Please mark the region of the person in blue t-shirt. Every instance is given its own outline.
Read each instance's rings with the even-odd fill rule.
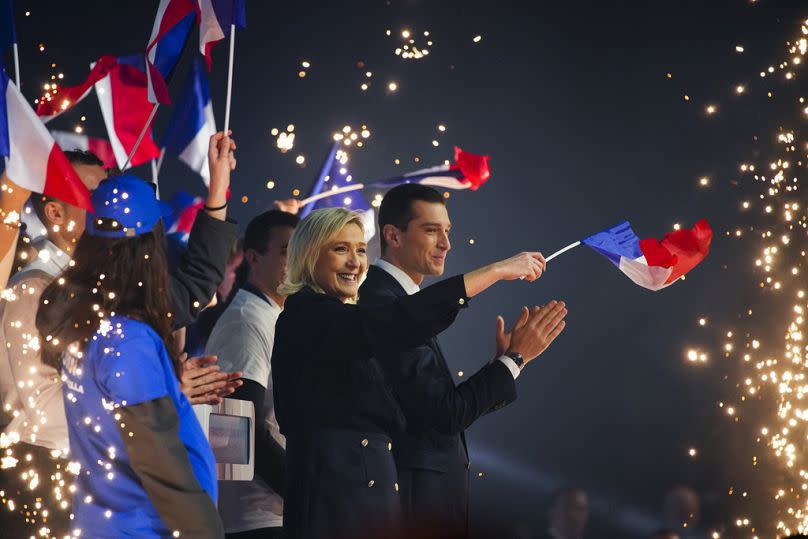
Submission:
[[[177,375],[181,367],[169,355],[172,327],[161,203],[157,201],[153,187],[134,176],[124,175],[103,180],[90,198],[96,213],[87,215],[86,232],[76,246],[72,266],[44,290],[37,316],[43,362],[61,369],[70,443],[70,471],[76,475],[73,493],[73,535],[81,529],[81,537],[161,537],[223,538],[223,529],[216,510],[217,486],[213,453],[185,395],[181,392]]]

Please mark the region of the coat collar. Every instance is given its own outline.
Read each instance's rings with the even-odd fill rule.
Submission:
[[[395,279],[402,289],[409,295],[411,295],[420,291],[420,287],[412,279],[409,275],[400,268],[381,258],[376,261],[374,265]]]

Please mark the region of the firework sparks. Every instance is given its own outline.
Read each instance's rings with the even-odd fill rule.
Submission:
[[[742,416],[750,422],[761,413],[769,417],[754,429],[752,439],[768,448],[766,454],[783,472],[779,485],[768,485],[770,491],[757,493],[757,500],[767,499],[774,508],[777,516],[774,522],[753,524],[752,516],[739,516],[734,522],[737,528],[749,529],[755,537],[764,530],[779,536],[808,532],[808,501],[802,494],[808,490],[808,468],[800,448],[808,436],[808,349],[804,341],[803,328],[808,307],[799,277],[805,257],[805,231],[808,227],[808,216],[799,197],[800,169],[804,169],[807,145],[798,139],[797,130],[780,127],[774,137],[774,147],[769,159],[740,163],[741,185],[754,191],[753,198],[747,193],[737,206],[740,212],[757,221],[748,230],[755,233],[744,235],[740,226],[726,236],[754,242],[756,254],[749,263],[754,273],[753,287],[770,296],[767,300],[777,305],[788,300],[789,310],[785,327],[778,327],[774,317],[756,320],[750,307],[742,316],[753,325],[749,331],[725,331],[721,351],[724,357],[737,362],[739,379],[733,383],[737,392],[726,402],[718,402],[720,412],[735,424],[742,425]],[[808,19],[800,27],[801,35],[787,43],[788,59],[760,70],[760,77],[764,79],[778,72],[782,74],[781,82],[789,85],[798,77],[803,58],[808,51]],[[706,353],[696,348],[685,351],[687,363],[696,364],[706,360]],[[748,85],[736,85],[735,95],[748,95]],[[708,104],[705,108],[706,115],[716,115],[718,105]],[[795,116],[798,120],[804,113],[801,99]],[[700,187],[707,187],[711,181],[705,177],[698,181]],[[761,454],[752,459],[752,467],[758,467]],[[698,319],[699,326],[707,326],[707,318]],[[765,92],[768,99],[775,95],[768,87]],[[736,53],[743,53],[744,46],[736,45]],[[765,339],[766,335],[780,335],[784,337]],[[694,447],[689,453],[692,458],[697,454]],[[732,497],[735,492],[731,487],[727,493]],[[740,498],[748,497],[745,490]]]
[[[420,34],[408,29],[404,29],[395,37],[400,40],[394,50],[394,54],[399,57],[406,60],[418,60],[427,57],[430,53],[430,48],[434,45],[429,31],[424,31]],[[386,35],[393,38],[393,33],[387,29]]]

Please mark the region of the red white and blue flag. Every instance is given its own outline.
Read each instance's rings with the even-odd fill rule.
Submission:
[[[490,178],[489,155],[478,155],[467,152],[456,146],[454,163],[418,170],[384,180],[365,184],[369,187],[377,187],[381,188],[392,187],[405,183],[415,183],[451,189],[469,189],[476,190]]]
[[[146,69],[142,54],[117,58],[115,65],[105,75],[95,82],[96,93],[118,167],[123,167],[150,115],[153,105],[148,101]],[[147,162],[159,156],[159,150],[153,139],[150,127],[128,165],[135,166]]]
[[[106,76],[117,64],[117,58],[106,54],[94,63],[85,81],[78,85],[59,89],[57,93],[46,92],[43,96],[38,99],[37,114],[45,124],[70,109],[85,98],[90,92],[96,82]]]
[[[207,79],[203,69],[198,61],[195,61],[182,90],[182,94],[175,104],[168,126],[161,141],[161,145],[177,156],[193,170],[202,176],[205,186],[209,185],[210,173],[207,158],[210,137],[216,133],[215,119]]]
[[[312,197],[328,191],[336,191],[357,184],[347,167],[347,155],[340,150],[340,142],[334,142],[324,162],[319,175],[308,196]],[[299,215],[302,219],[313,210],[325,208],[340,207],[361,212],[369,210],[370,206],[363,196],[357,190],[334,196],[325,197],[305,206],[300,209]]]
[[[231,25],[243,30],[246,26],[246,16],[244,0],[197,0],[197,15],[199,23],[200,47],[200,52],[205,56],[208,69],[211,69],[211,57],[210,52],[213,46],[230,35]]]
[[[200,197],[196,197],[184,191],[178,191],[170,198],[167,203],[171,208],[171,213],[163,217],[164,225],[167,234],[176,234],[181,242],[186,243],[197,214],[204,207],[204,200]]]
[[[309,194],[310,198],[323,192],[334,191],[357,184],[347,166],[348,158],[345,152],[340,151],[340,142],[334,142],[324,162],[319,175]],[[315,209],[341,207],[349,209],[362,215],[367,241],[375,235],[375,212],[358,189],[335,196],[326,197],[301,207],[298,215],[302,218]]]
[[[677,230],[667,233],[661,241],[654,238],[641,239],[636,235],[627,220],[611,228],[588,237],[581,242],[605,257],[635,283],[650,290],[657,291],[674,283],[701,262],[708,255],[713,233],[707,221],[699,220],[691,230]]]
[[[79,133],[64,131],[51,130],[50,132],[56,142],[63,151],[70,151],[75,150],[88,151],[104,162],[103,167],[107,169],[115,167],[116,163],[114,152],[112,146],[109,141],[101,138],[87,136]]]
[[[146,49],[146,69],[148,84],[148,102],[166,104],[170,102],[166,80],[167,81],[181,55],[184,45],[188,38],[191,27],[196,17],[194,0],[160,0],[152,30]]]
[[[60,148],[24,97],[6,75],[4,71],[0,70],[0,155],[8,157],[5,174],[14,183],[25,189],[53,197],[78,207],[91,210],[90,194]]]
[[[145,59],[139,55],[120,57],[105,55],[91,65],[91,70],[85,81],[78,85],[60,89],[57,94],[46,94],[38,99],[37,113],[45,123],[69,110],[88,95],[95,88],[116,162],[119,167],[123,166],[151,112],[153,105],[148,101]],[[150,161],[159,155],[159,151],[153,140],[149,129],[129,165],[134,166]]]

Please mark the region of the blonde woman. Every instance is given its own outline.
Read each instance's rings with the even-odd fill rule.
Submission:
[[[542,274],[544,262],[540,253],[525,252],[463,275],[450,278],[384,306],[367,306],[354,304],[368,265],[362,221],[358,214],[338,207],[314,211],[297,226],[289,244],[287,276],[279,291],[288,296],[277,323],[272,362],[275,410],[279,426],[287,441],[287,473],[284,522],[285,534],[290,538],[379,537],[396,526],[400,511],[397,478],[389,434],[404,424],[400,409],[385,387],[373,357],[381,352],[406,349],[420,344],[447,328],[469,299],[499,281],[523,278],[532,282]],[[518,331],[531,331],[531,321]]]

